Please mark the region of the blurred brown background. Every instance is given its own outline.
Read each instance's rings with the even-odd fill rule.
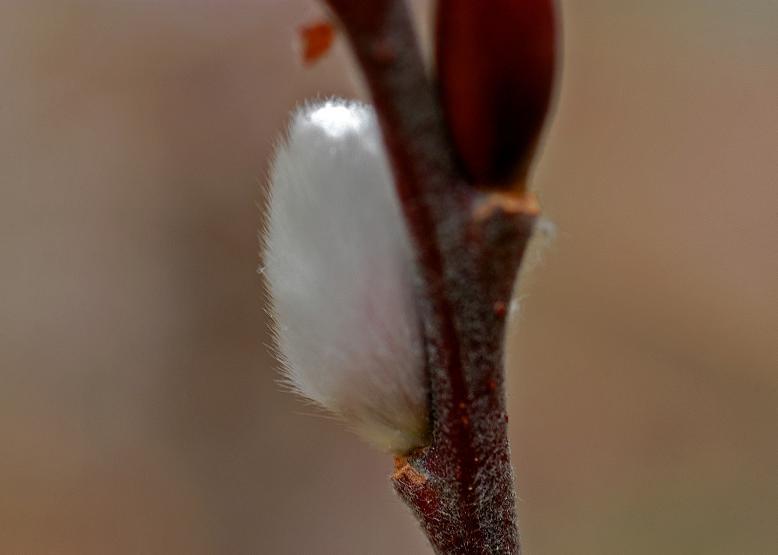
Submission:
[[[312,69],[301,68],[293,48],[295,27],[320,14],[313,1],[291,0],[3,0],[0,11],[0,552],[13,554],[184,553],[374,554],[427,553],[425,541],[389,486],[390,461],[277,389],[269,355],[256,241],[268,152],[291,106],[316,94],[362,95],[341,40],[333,55]],[[778,120],[778,3],[768,0],[628,0],[564,1],[565,65],[558,106],[534,180],[558,234],[521,285],[522,313],[509,338],[511,426],[526,554],[774,554],[778,505],[776,425],[778,393],[778,201],[776,159]]]

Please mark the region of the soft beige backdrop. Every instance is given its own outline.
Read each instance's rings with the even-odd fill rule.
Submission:
[[[319,13],[311,0],[3,0],[0,11],[0,552],[12,554],[370,554],[427,553],[426,543],[388,485],[391,462],[277,389],[268,352],[256,238],[268,151],[291,106],[316,94],[362,95],[343,46],[313,70],[299,67],[293,46],[294,28]],[[565,65],[558,106],[534,180],[558,234],[522,285],[522,314],[509,339],[511,428],[526,554],[769,554],[777,544],[774,519],[778,508],[776,425],[778,393],[778,155],[778,3],[768,0],[569,0],[564,3]]]

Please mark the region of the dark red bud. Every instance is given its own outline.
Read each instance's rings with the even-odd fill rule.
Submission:
[[[451,137],[464,173],[474,183],[492,186],[523,186],[525,173],[548,110],[552,91],[555,60],[555,21],[553,0],[439,0],[437,19],[436,55],[440,96]]]

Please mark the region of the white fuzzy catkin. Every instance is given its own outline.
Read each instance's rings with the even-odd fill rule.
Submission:
[[[266,211],[264,269],[271,296],[277,346],[287,382],[298,393],[343,419],[360,435],[381,449],[400,454],[423,444],[427,433],[427,397],[419,323],[414,301],[412,249],[394,189],[374,110],[361,103],[333,99],[301,107],[293,116],[286,139],[277,148],[270,172],[270,193]]]

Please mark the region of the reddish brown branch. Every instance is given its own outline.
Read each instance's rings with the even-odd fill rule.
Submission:
[[[426,74],[405,4],[402,0],[327,0],[341,21],[366,80],[379,117],[394,173],[397,190],[416,249],[420,281],[419,300],[427,350],[427,368],[429,373],[432,438],[429,446],[399,461],[393,480],[397,491],[415,513],[437,553],[519,553],[519,545],[515,511],[513,477],[509,455],[503,379],[503,342],[506,314],[516,273],[538,210],[529,197],[509,192],[489,192],[471,187],[455,170],[455,157],[449,141],[436,94]]]

